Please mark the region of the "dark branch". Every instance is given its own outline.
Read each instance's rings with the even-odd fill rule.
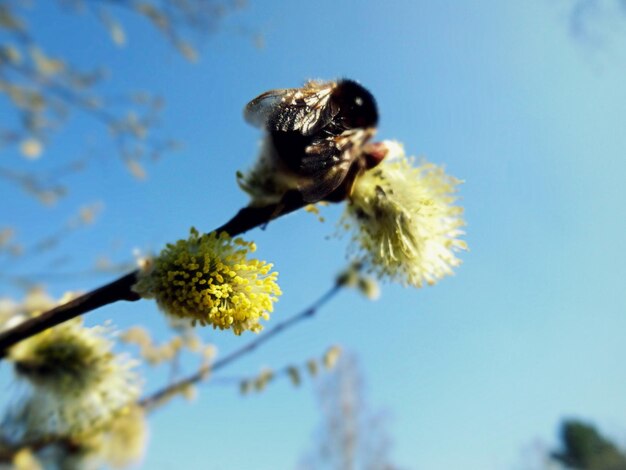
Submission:
[[[215,230],[217,232],[225,232],[234,237],[258,226],[262,226],[279,217],[297,210],[308,204],[302,200],[301,194],[297,191],[291,191],[286,193],[279,203],[260,207],[246,207],[242,209],[228,222]]]
[[[97,289],[81,296],[67,303],[54,308],[21,323],[11,329],[0,333],[0,358],[5,356],[9,347],[27,338],[82,314],[119,300],[136,301],[140,297],[130,289],[136,281],[136,271],[135,271]]]

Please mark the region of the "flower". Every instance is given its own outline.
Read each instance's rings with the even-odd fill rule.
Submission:
[[[377,300],[380,296],[380,289],[378,283],[378,281],[371,276],[363,273],[363,267],[361,262],[354,262],[337,275],[336,282],[338,286],[350,288],[355,288],[369,300]]]
[[[134,290],[145,298],[155,298],[160,307],[169,315],[190,319],[194,322],[220,329],[232,329],[237,336],[247,329],[257,333],[262,330],[261,319],[267,320],[281,292],[277,283],[278,272],[270,272],[273,265],[260,260],[247,258],[248,253],[256,250],[255,244],[238,238],[233,240],[227,233],[202,235],[192,227],[189,238],[167,246],[147,270],[142,271]]]
[[[145,450],[148,431],[144,409],[137,405],[131,405],[125,409],[125,412],[116,417],[111,423],[83,444],[86,459],[107,464],[114,468],[122,468],[138,461],[142,458]]]
[[[60,435],[74,437],[90,432],[108,423],[138,398],[140,391],[140,379],[132,369],[137,364],[124,355],[112,353],[111,328],[99,326],[89,328],[83,327],[81,319],[75,319],[45,331],[21,342],[9,350],[9,359],[13,361],[16,374],[32,384],[32,392],[23,405],[15,410],[11,420],[20,426],[26,436],[34,439]]]
[[[44,446],[38,446],[35,454],[31,453],[22,454],[25,449],[21,450],[14,458],[14,464],[17,469],[30,470],[40,470],[46,468],[96,469],[105,465],[112,468],[123,468],[139,461],[144,454],[147,441],[148,429],[144,409],[136,404],[131,404],[125,408],[112,419],[102,426],[92,429],[78,436],[66,436],[58,435],[50,436]],[[41,465],[36,468],[35,463]],[[20,467],[17,462],[22,463]]]
[[[12,462],[14,470],[43,470],[43,467],[37,458],[30,449],[26,448],[22,448],[13,456],[13,460]]]
[[[334,368],[340,358],[342,352],[340,347],[335,345],[330,347],[325,353],[322,360],[324,365],[328,370]]]
[[[356,246],[356,256],[376,275],[420,288],[425,283],[432,285],[445,276],[452,274],[452,268],[462,263],[455,255],[456,251],[468,249],[466,243],[458,238],[464,233],[461,229],[465,224],[462,216],[463,208],[454,205],[456,188],[460,181],[446,174],[442,168],[426,161],[414,167],[414,159],[406,157],[401,145],[396,142],[386,141],[388,156],[380,165],[360,176],[356,181],[345,212],[342,218],[343,226],[355,229],[352,238]]]

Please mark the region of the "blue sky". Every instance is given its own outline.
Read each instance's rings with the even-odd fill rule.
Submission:
[[[384,284],[381,300],[371,303],[352,292],[343,293],[316,317],[224,372],[228,375],[253,374],[263,365],[278,367],[320,354],[332,343],[357,353],[366,377],[368,402],[390,412],[394,461],[410,469],[509,469],[519,462],[522,449],[537,439],[551,445],[559,419],[574,416],[592,420],[623,443],[626,439],[626,373],[623,368],[626,295],[622,285],[626,272],[624,204],[626,200],[623,117],[626,89],[623,85],[626,42],[611,32],[600,45],[571,37],[566,2],[435,1],[359,2],[255,2],[226,20],[220,31],[206,42],[199,65],[185,63],[152,29],[121,13],[130,40],[126,48],[116,48],[91,20],[76,15],[49,22],[42,7],[32,20],[43,43],[83,64],[108,63],[112,71],[110,90],[146,89],[163,94],[167,101],[162,132],[185,142],[185,149],[149,167],[150,178],[142,184],[131,179],[114,156],[103,156],[71,181],[71,194],[53,208],[45,208],[1,184],[2,220],[18,226],[23,240],[36,240],[87,201],[102,200],[106,207],[98,224],[73,235],[59,248],[75,256],[68,270],[79,269],[116,246],[116,259],[129,258],[132,248],[154,249],[186,235],[191,225],[207,231],[221,224],[247,201],[235,184],[235,170],[248,168],[254,158],[260,133],[244,123],[240,111],[247,101],[266,89],[297,86],[308,78],[356,78],[376,95],[381,117],[378,137],[403,140],[407,152],[446,166],[448,172],[466,181],[461,189],[470,249],[456,275],[422,291]],[[241,398],[233,387],[203,385],[196,403],[176,402],[151,417],[151,440],[144,468],[292,469],[310,443],[319,418],[310,384],[296,390],[279,382],[262,395]],[[345,262],[346,240],[331,238],[340,207],[326,209],[324,225],[305,213],[288,216],[246,236],[259,244],[258,256],[276,263],[284,293],[272,320],[279,320],[309,304],[328,287]],[[165,338],[165,324],[151,302],[129,305],[114,305],[88,315],[90,323],[111,319],[121,327],[144,322]],[[52,165],[76,155],[96,131],[76,117],[36,165]],[[226,353],[249,339],[206,330],[201,333]],[[56,296],[68,289],[90,289],[107,279],[89,279],[49,285]],[[242,25],[261,30],[267,46],[259,50],[235,30]],[[35,167],[9,151],[3,157],[23,169]],[[19,266],[23,272],[39,271],[37,259]],[[4,285],[2,294],[17,295]]]

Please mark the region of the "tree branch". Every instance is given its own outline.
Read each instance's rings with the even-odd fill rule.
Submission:
[[[131,289],[136,282],[139,271],[137,270],[127,274],[112,282],[85,294],[65,304],[58,306],[35,317],[29,319],[8,330],[0,333],[0,360],[7,355],[8,348],[25,339],[52,327],[88,312],[109,304],[122,300],[135,301],[141,298]],[[253,228],[265,225],[272,220],[301,208],[306,205],[298,191],[289,191],[279,203],[261,207],[246,207],[242,209],[229,221],[214,231],[219,232],[226,232],[233,237],[241,234]]]

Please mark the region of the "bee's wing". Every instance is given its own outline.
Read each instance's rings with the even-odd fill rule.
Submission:
[[[309,176],[302,179],[299,189],[305,202],[316,202],[323,199],[337,189],[342,183],[348,174],[354,162],[358,159],[362,146],[362,142],[357,142],[349,136],[331,136],[323,139],[317,139],[307,148],[306,155],[301,162],[301,172]]]
[[[280,105],[284,98],[289,95],[294,93],[295,89],[274,89],[263,93],[249,102],[244,109],[244,119],[250,124],[256,127],[262,128],[266,128],[268,123],[279,108]]]
[[[248,103],[244,111],[246,121],[258,127],[264,127],[270,131],[280,131],[285,132],[296,131],[303,135],[312,135],[330,123],[339,110],[336,104],[330,99],[335,83],[320,84],[315,82],[309,82],[305,87],[292,89],[280,89],[267,91]]]
[[[269,123],[271,130],[290,132],[288,131],[296,131],[306,136],[311,136],[328,125],[339,111],[337,105],[330,99],[332,94],[333,83],[325,86],[305,88],[297,91],[284,100],[279,107],[277,113],[273,116]]]

